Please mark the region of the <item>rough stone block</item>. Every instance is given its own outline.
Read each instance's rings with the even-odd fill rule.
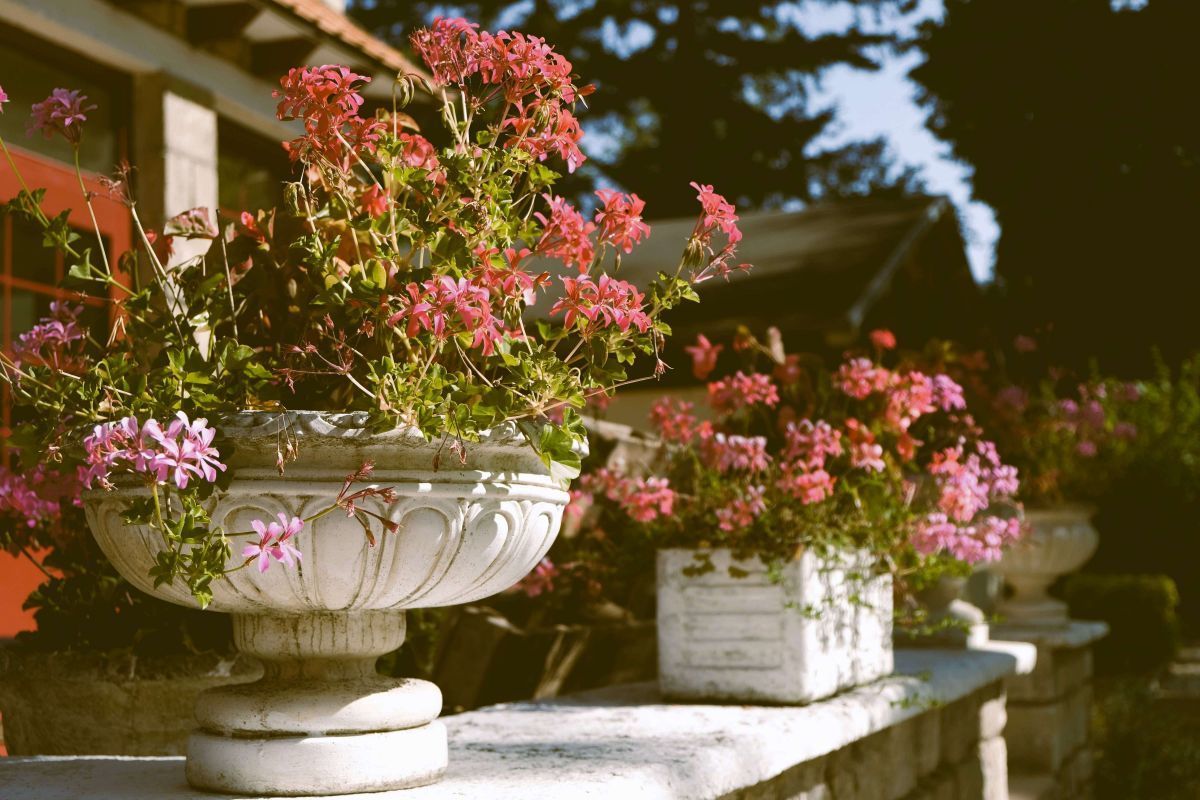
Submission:
[[[940,728],[941,715],[937,710],[917,716],[913,721],[914,730],[913,734],[914,760],[918,776],[923,778],[936,770],[941,760]]]
[[[918,769],[915,738],[918,730],[916,720],[909,720],[892,728],[875,738],[879,738],[885,761],[886,788],[888,800],[900,800],[910,793],[916,788],[918,780]]]
[[[1091,647],[1071,648],[1039,646],[1036,668],[1029,675],[1014,675],[1006,682],[1010,700],[1017,701],[1044,702],[1062,697],[1091,679]]]
[[[984,792],[985,781],[982,763],[978,757],[971,757],[957,765],[954,769],[957,796],[962,800],[972,800],[985,797]]]
[[[1082,687],[1063,700],[1042,704],[1009,703],[1007,733],[1011,762],[1031,771],[1044,771],[1056,774],[1068,758],[1078,749],[1086,744],[1089,738],[1091,705],[1091,687]]]
[[[982,702],[981,696],[977,693],[945,706],[940,713],[940,734],[941,760],[943,764],[956,765],[965,760],[974,751],[974,746],[979,739],[979,712]]]

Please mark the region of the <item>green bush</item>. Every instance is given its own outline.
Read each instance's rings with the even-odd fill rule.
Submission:
[[[1059,593],[1069,605],[1071,618],[1083,620],[1100,620],[1109,623],[1111,633],[1095,645],[1095,665],[1098,676],[1148,672],[1162,667],[1174,657],[1179,645],[1179,627],[1176,611],[1179,601],[1176,585],[1170,577],[1158,575],[1091,574],[1083,573],[1066,577],[1059,588]]]
[[[1146,679],[1121,679],[1096,707],[1097,759],[1094,783],[1098,800],[1194,800],[1200,796],[1200,720],[1194,700],[1189,703],[1157,701]]]

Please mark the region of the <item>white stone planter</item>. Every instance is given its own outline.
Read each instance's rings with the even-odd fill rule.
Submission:
[[[666,698],[788,704],[812,702],[892,673],[893,666],[892,631],[893,600],[891,575],[869,575],[869,560],[862,556],[822,559],[808,551],[784,566],[781,581],[772,581],[760,559],[735,560],[728,549],[711,551],[714,570],[694,577],[684,574],[685,567],[697,565],[695,549],[660,550],[657,557],[659,665],[659,685]],[[729,575],[730,564],[750,574],[743,578]]]
[[[196,714],[200,727],[188,744],[187,778],[197,788],[250,795],[325,795],[396,789],[435,782],[447,766],[445,728],[436,720],[442,705],[440,690],[428,681],[386,679],[374,671],[377,657],[399,647],[405,638],[404,609],[467,603],[513,586],[538,563],[555,539],[568,496],[521,437],[499,432],[469,447],[466,467],[450,456],[450,469],[431,470],[437,443],[427,444],[410,429],[369,435],[359,416],[297,412],[289,414],[238,414],[219,430],[236,448],[224,455],[234,478],[228,490],[216,494],[210,516],[227,531],[249,530],[252,519],[310,515],[331,503],[346,476],[368,459],[375,461],[374,483],[394,487],[400,498],[390,506],[373,499],[369,509],[401,525],[392,535],[374,520],[376,545],[370,546],[358,521],[336,512],[304,527],[296,542],[304,555],[300,568],[242,569],[214,585],[213,610],[232,614],[237,647],[263,660],[266,675],[259,682],[207,691],[198,698]],[[123,502],[143,489],[88,493],[85,502],[89,523],[102,549],[126,578],[143,590],[174,603],[195,605],[186,589],[177,585],[155,587],[147,575],[162,544],[155,531],[122,523]],[[299,447],[299,457],[280,479],[274,461],[286,425]],[[229,567],[242,563],[235,548]]]
[[[989,641],[989,629],[984,612],[963,598],[968,578],[960,576],[943,575],[932,585],[916,593],[916,598],[925,611],[925,618],[921,629],[897,630],[897,637],[905,646],[949,648],[954,647],[977,648]]]
[[[1068,625],[1067,604],[1048,596],[1047,591],[1058,577],[1073,572],[1083,566],[1097,550],[1099,538],[1091,520],[1094,510],[1083,506],[1064,506],[1052,509],[1035,509],[1026,511],[1025,518],[1029,531],[1025,538],[1007,549],[995,569],[1013,588],[1015,594],[999,603],[997,611],[1010,625]]]

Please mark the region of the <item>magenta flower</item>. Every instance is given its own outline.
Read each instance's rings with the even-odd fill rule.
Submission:
[[[545,592],[554,590],[553,580],[558,574],[558,568],[547,558],[543,558],[530,574],[521,581],[520,588],[530,598],[538,597]]]
[[[631,253],[634,245],[650,234],[650,227],[641,220],[645,204],[636,194],[624,194],[611,190],[597,190],[596,194],[604,204],[595,217],[595,222],[599,229],[599,240],[612,244],[627,253]]]
[[[893,350],[897,345],[897,341],[895,336],[891,331],[884,329],[878,329],[870,332],[869,337],[873,345],[880,350]]]
[[[551,204],[549,217],[537,211],[534,216],[543,224],[543,232],[535,251],[548,257],[561,260],[566,267],[575,266],[580,273],[587,273],[595,254],[594,243],[590,237],[596,228],[594,223],[586,221],[572,205],[562,198],[545,195],[545,199]]]
[[[599,328],[616,326],[621,332],[626,332],[632,327],[645,334],[653,323],[644,309],[644,295],[630,283],[601,274],[598,281],[593,281],[589,275],[583,274],[576,278],[559,276],[564,285],[564,294],[549,311],[551,315],[564,314],[564,326],[569,327],[582,319],[582,335],[587,336]]]
[[[693,373],[697,379],[703,380],[707,378],[715,368],[720,353],[723,349],[723,345],[711,343],[704,334],[698,334],[695,344],[683,348],[691,356],[693,363]]]
[[[772,460],[766,451],[767,441],[763,436],[748,437],[737,435],[729,435],[717,432],[701,442],[701,452],[707,465],[721,473],[736,471],[756,472],[765,471]]]
[[[40,131],[48,140],[56,133],[60,134],[71,144],[76,147],[82,138],[82,125],[87,119],[86,113],[95,109],[95,105],[84,105],[88,98],[76,90],[57,88],[45,100],[32,106],[32,117],[27,130],[28,136]]]
[[[662,397],[651,407],[650,418],[661,439],[668,443],[688,443],[696,433],[698,419],[693,415],[694,404],[687,401],[675,401],[669,397]]]
[[[743,408],[759,404],[774,408],[780,400],[777,388],[768,375],[760,373],[746,374],[740,371],[734,375],[709,383],[707,387],[710,405],[720,413],[731,413]]]
[[[746,488],[746,494],[733,499],[722,508],[716,510],[715,515],[718,521],[718,526],[721,531],[734,532],[747,529],[766,508],[764,498],[765,488],[761,486],[751,486]]]
[[[277,516],[278,521],[267,523],[262,520],[251,521],[252,530],[258,535],[258,541],[246,545],[241,554],[244,558],[256,560],[259,573],[265,573],[273,560],[292,567],[303,555],[294,545],[294,537],[302,530],[304,523],[302,519],[294,516],[289,519],[282,511]]]
[[[84,332],[78,324],[78,318],[83,312],[83,305],[72,306],[56,301],[50,304],[50,316],[43,318],[32,328],[19,336],[17,342],[13,344],[13,362],[19,366],[24,363],[45,363],[56,369],[65,369],[72,366],[80,356],[79,348],[71,346],[86,339]]]
[[[3,105],[9,101],[9,97],[1,85],[0,88],[0,113],[3,113]]]
[[[149,419],[142,425],[132,415],[119,421],[95,426],[94,430],[83,442],[88,459],[82,473],[83,484],[89,489],[96,482],[107,489],[112,487],[109,477],[114,469],[135,473],[152,474],[160,484],[171,478],[178,488],[185,489],[193,476],[210,482],[215,481],[217,470],[224,471],[226,467],[219,460],[219,452],[212,445],[216,430],[207,426],[207,420],[202,418],[191,423],[182,411],[165,431],[155,419]]]

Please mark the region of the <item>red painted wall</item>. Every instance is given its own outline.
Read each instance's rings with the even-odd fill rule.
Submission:
[[[7,553],[0,553],[0,638],[9,638],[21,631],[32,630],[34,626],[32,614],[20,608],[28,595],[43,581],[44,577],[37,567],[22,557],[15,557]]]

